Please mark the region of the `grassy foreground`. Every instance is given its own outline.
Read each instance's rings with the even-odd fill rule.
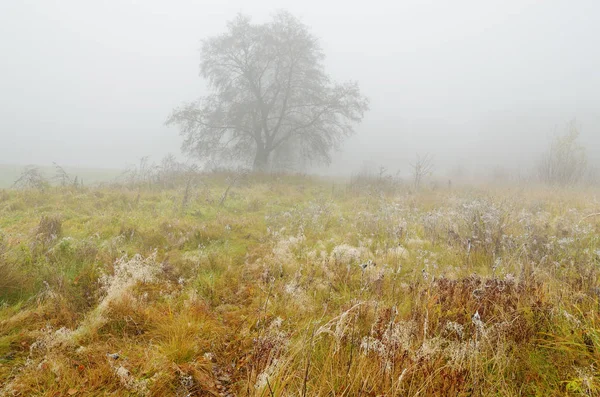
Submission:
[[[154,186],[0,191],[0,396],[146,395],[163,396],[372,396],[482,395],[505,396],[599,395],[600,391],[600,224],[598,191],[562,191],[538,189],[455,188],[417,191],[383,184],[336,184],[304,177],[251,176],[230,189],[223,203],[221,199],[228,186],[224,176],[206,175],[200,185],[166,189]]]

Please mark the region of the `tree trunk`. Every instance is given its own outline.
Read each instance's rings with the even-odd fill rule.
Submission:
[[[263,172],[268,171],[269,163],[269,156],[270,152],[265,149],[263,145],[257,145],[257,149],[254,160],[253,167],[254,171]]]

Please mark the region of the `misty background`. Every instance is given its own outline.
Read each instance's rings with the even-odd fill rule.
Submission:
[[[301,19],[321,41],[326,57],[326,70],[336,81],[357,80],[363,93],[370,98],[371,108],[356,133],[334,157],[332,166],[318,171],[338,175],[358,170],[365,162],[407,175],[416,153],[432,153],[438,172],[463,166],[467,172],[500,166],[510,169],[532,167],[554,133],[562,133],[567,122],[576,117],[591,164],[600,165],[600,3],[596,1],[412,1],[328,2],[312,0],[206,1],[179,0],[167,1],[42,1],[11,0],[0,2],[0,164],[50,164],[54,161],[73,167],[123,168],[147,155],[157,162],[169,152],[179,155],[181,141],[177,129],[163,126],[172,108],[207,93],[199,72],[201,39],[224,32],[226,23],[241,12],[262,23],[278,9],[285,9]]]

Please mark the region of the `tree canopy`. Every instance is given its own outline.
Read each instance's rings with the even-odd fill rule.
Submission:
[[[308,162],[330,163],[332,150],[338,147],[342,140],[354,132],[354,125],[360,122],[368,108],[368,100],[362,95],[356,82],[335,83],[325,72],[323,63],[324,55],[317,38],[311,34],[307,26],[287,12],[279,12],[267,23],[255,24],[247,17],[241,15],[229,22],[225,33],[204,40],[201,51],[200,75],[207,80],[210,93],[194,102],[185,104],[173,111],[167,122],[178,126],[184,139],[181,150],[203,160],[252,163],[255,170],[266,170],[275,164]]]

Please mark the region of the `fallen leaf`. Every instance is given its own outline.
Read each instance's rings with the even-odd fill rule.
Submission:
[[[76,394],[77,392],[78,394],[78,390],[73,388],[70,388],[67,393],[67,394],[71,396]]]

